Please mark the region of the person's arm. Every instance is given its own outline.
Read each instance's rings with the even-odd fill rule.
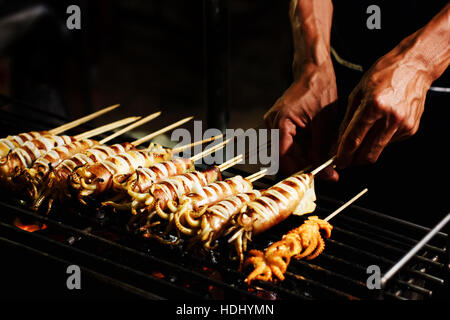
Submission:
[[[341,125],[336,164],[341,168],[346,167],[351,164],[363,164],[376,162],[382,151],[389,143],[407,138],[417,133],[424,107],[427,92],[431,85],[446,69],[450,62],[450,4],[447,4],[427,25],[405,39],[391,51],[377,61],[367,72],[349,97],[347,113]]]
[[[327,152],[326,143],[320,141],[326,136],[322,130],[313,130],[323,126],[313,124],[313,119],[327,106],[334,104],[337,99],[337,93],[335,76],[330,54],[330,38],[333,10],[332,0],[292,0],[290,7],[290,17],[292,29],[294,47],[293,68],[294,82],[274,104],[264,117],[269,127],[280,129],[280,157],[281,167],[285,173],[292,173],[299,170],[303,166],[309,164],[313,161],[317,162],[320,153]]]

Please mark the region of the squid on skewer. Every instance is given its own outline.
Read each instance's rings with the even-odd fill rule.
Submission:
[[[229,242],[235,244],[235,249],[242,264],[247,245],[247,241],[251,240],[252,235],[256,235],[276,225],[291,215],[291,214],[300,215],[306,214],[314,211],[316,206],[315,203],[316,198],[314,188],[314,176],[310,173],[300,173],[287,178],[262,192],[261,196],[247,204],[245,208],[239,213],[233,217],[227,229],[226,234],[234,233],[229,239]]]
[[[71,143],[56,147],[47,152],[36,160],[34,162],[31,167],[23,169],[20,174],[13,178],[13,184],[25,192],[32,199],[36,199],[39,187],[52,169],[59,165],[63,160],[71,157],[98,144],[97,140],[85,139],[83,140],[75,141]]]
[[[253,265],[254,269],[245,280],[249,285],[253,280],[274,281],[278,279],[282,281],[285,279],[284,275],[290,262],[292,257],[295,259],[301,259],[312,260],[322,253],[325,248],[325,242],[323,237],[328,238],[331,236],[332,226],[328,221],[341,212],[367,192],[367,187],[341,206],[327,217],[321,220],[316,216],[311,216],[300,226],[291,230],[283,236],[281,240],[272,244],[263,251],[257,250],[250,250],[249,255],[244,264],[244,268],[249,265]]]
[[[192,192],[182,196],[179,201],[178,211],[175,213],[174,220],[177,229],[187,236],[192,236],[196,234],[201,225],[201,218],[208,208],[218,202],[239,194],[250,193],[253,189],[253,182],[265,175],[266,169],[246,178],[239,175],[217,182],[212,183],[195,192]]]
[[[22,147],[26,142],[34,140],[39,138],[43,136],[47,136],[51,138],[53,136],[58,135],[66,131],[74,128],[82,124],[102,115],[115,109],[120,105],[116,104],[105,108],[91,114],[65,124],[53,129],[46,131],[33,131],[10,136],[0,139],[0,159],[7,156],[10,152],[19,147]]]
[[[189,172],[168,178],[158,183],[152,184],[146,204],[147,205],[141,214],[145,215],[146,223],[140,230],[146,232],[142,235],[145,237],[154,237],[165,243],[172,243],[170,242],[165,242],[162,238],[157,236],[153,231],[154,226],[161,226],[162,222],[168,223],[165,233],[166,234],[170,231],[169,229],[177,208],[174,204],[182,195],[202,187],[208,184],[221,179],[221,171],[219,167],[214,167],[201,171]],[[164,211],[170,209],[169,213]]]
[[[156,163],[169,160],[173,155],[173,150],[165,148],[158,144],[152,143],[146,150],[131,150],[119,155],[116,155],[106,159],[100,163],[84,166],[78,169],[72,174],[70,184],[73,191],[81,203],[86,204],[88,200],[96,197],[103,196],[110,190],[113,184],[113,177],[116,175],[131,173],[140,167],[148,167]],[[187,117],[161,129],[132,142],[133,145],[137,146],[157,136],[175,128],[191,120],[194,117]]]
[[[222,235],[228,223],[233,216],[241,211],[247,203],[261,196],[261,191],[254,189],[251,191],[235,195],[218,202],[207,208],[205,212],[201,217],[200,224],[194,236],[190,241],[190,245],[191,247],[200,242],[205,250],[212,250],[215,246],[211,244]]]
[[[53,202],[58,199],[60,203],[71,196],[69,181],[71,176],[76,169],[86,165],[98,163],[109,157],[129,151],[136,148],[130,143],[122,143],[109,146],[103,145],[96,145],[89,149],[75,155],[63,161],[50,172],[45,180],[40,186],[37,191],[35,200],[32,206],[33,210],[37,211],[44,202],[48,199],[47,211],[46,209],[47,214],[50,212]]]
[[[112,187],[115,192],[116,196],[112,199],[102,202],[102,205],[107,207],[109,206],[119,210],[129,210],[136,215],[138,210],[144,207],[146,202],[151,196],[148,191],[154,183],[158,183],[167,178],[195,170],[194,161],[188,158],[174,158],[174,159],[155,164],[147,168],[144,167],[136,169],[133,174],[125,174],[115,175],[113,178],[113,185]]]
[[[33,132],[23,133],[16,135],[9,136],[5,138],[0,139],[0,158],[7,157],[8,153],[15,149],[15,148],[20,147],[28,141],[31,141],[40,137],[44,135],[49,135],[48,131],[31,131]]]
[[[110,206],[119,210],[129,210],[136,215],[138,210],[148,205],[148,199],[152,197],[149,191],[152,185],[172,176],[180,175],[186,172],[190,172],[195,170],[194,162],[205,156],[222,149],[231,139],[225,141],[205,150],[202,152],[189,158],[175,158],[166,162],[158,163],[148,168],[144,167],[136,169],[134,173],[113,176],[113,189],[117,195],[112,199],[103,202],[103,206]],[[175,154],[189,147],[207,142],[212,141],[222,136],[222,135],[195,142],[192,144],[173,149],[171,153]]]
[[[37,159],[52,149],[56,147],[71,143],[75,141],[75,137],[66,136],[46,135],[26,142],[20,147],[16,148],[10,152],[7,156],[0,159],[0,179],[2,183],[11,186],[12,177],[13,177],[19,174],[25,169],[30,167],[34,162]]]
[[[104,194],[110,190],[113,184],[113,177],[116,175],[126,174],[132,172],[140,167],[148,167],[158,162],[169,160],[173,156],[169,149],[166,149],[159,145],[151,144],[150,148],[143,150],[132,150],[116,155],[110,157],[101,162],[83,166],[77,169],[71,176],[70,184],[73,191],[81,203],[87,204],[87,200]]]

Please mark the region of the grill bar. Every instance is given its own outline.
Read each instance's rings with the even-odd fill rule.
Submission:
[[[411,258],[415,257],[417,252],[441,230],[450,220],[450,212],[418,243],[405,255],[394,265],[384,275],[381,281],[382,285],[385,286],[387,282],[392,278],[394,274],[398,272]],[[444,267],[444,265],[441,266]]]

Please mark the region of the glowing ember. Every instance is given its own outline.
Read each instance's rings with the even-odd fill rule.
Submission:
[[[48,227],[44,224],[23,224],[18,217],[14,221],[14,226],[15,226],[25,231],[29,232],[33,232],[45,229]]]
[[[160,279],[163,279],[164,278],[164,274],[160,273],[162,272],[156,271],[152,273],[152,276],[156,277]]]

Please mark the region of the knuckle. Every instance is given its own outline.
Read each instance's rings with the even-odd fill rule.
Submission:
[[[346,147],[353,150],[354,149],[361,145],[362,141],[362,139],[360,137],[356,136],[348,136],[346,140]]]
[[[405,120],[403,123],[402,128],[403,126],[403,130],[407,136],[411,136],[415,134],[417,131],[418,130],[418,126],[416,126],[414,121],[410,120]]]

